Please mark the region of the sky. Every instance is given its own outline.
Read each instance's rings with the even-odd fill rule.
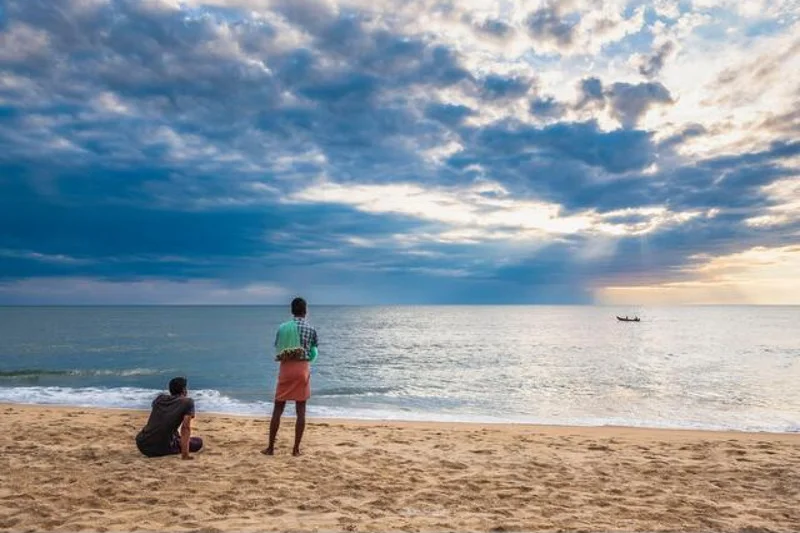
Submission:
[[[0,0],[0,304],[280,304],[299,294],[316,304],[800,304],[800,2],[794,0],[515,1],[448,0]]]

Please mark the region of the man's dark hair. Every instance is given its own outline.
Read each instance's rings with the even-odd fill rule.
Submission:
[[[292,315],[298,317],[304,317],[307,313],[307,302],[303,298],[297,297],[292,300],[291,305],[291,309]]]
[[[187,387],[187,381],[185,377],[176,377],[171,379],[169,383],[169,388],[170,394],[174,396],[179,395],[185,392]]]

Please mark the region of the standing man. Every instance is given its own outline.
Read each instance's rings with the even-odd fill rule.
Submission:
[[[136,441],[137,446],[142,453],[149,457],[154,457],[180,453],[184,460],[193,459],[188,453],[200,451],[204,442],[198,437],[191,437],[191,422],[195,415],[194,399],[188,397],[187,380],[183,377],[176,377],[169,381],[169,394],[160,394],[152,403],[152,410],[147,423],[137,436]],[[177,433],[180,426],[180,434]]]
[[[279,429],[281,417],[287,401],[294,401],[296,409],[295,441],[292,454],[296,456],[300,455],[300,445],[305,427],[306,402],[310,396],[310,364],[316,357],[318,343],[317,332],[306,320],[307,304],[303,298],[295,298],[291,303],[291,311],[293,319],[280,325],[277,332],[275,341],[276,359],[280,364],[272,416],[270,425],[268,447],[261,452],[267,455],[273,455],[275,440]]]

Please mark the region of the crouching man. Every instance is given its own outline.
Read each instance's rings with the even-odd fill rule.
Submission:
[[[169,383],[169,394],[160,394],[152,403],[152,410],[147,423],[136,437],[136,444],[141,453],[149,457],[154,457],[181,453],[182,459],[188,460],[193,458],[189,453],[198,451],[202,448],[203,442],[199,437],[191,437],[191,422],[195,415],[194,399],[187,397],[187,380],[183,377],[175,377]]]

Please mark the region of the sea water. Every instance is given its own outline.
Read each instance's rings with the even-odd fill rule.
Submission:
[[[313,367],[309,416],[374,419],[603,425],[800,432],[800,307],[673,307],[627,308],[580,306],[438,306],[358,307],[312,306],[309,318],[320,334],[320,355]],[[277,324],[289,318],[287,307],[220,307],[0,307],[0,402],[146,409],[172,376],[185,375],[199,411],[268,416],[277,372],[272,347]],[[614,316],[639,314],[641,323],[619,323]]]

